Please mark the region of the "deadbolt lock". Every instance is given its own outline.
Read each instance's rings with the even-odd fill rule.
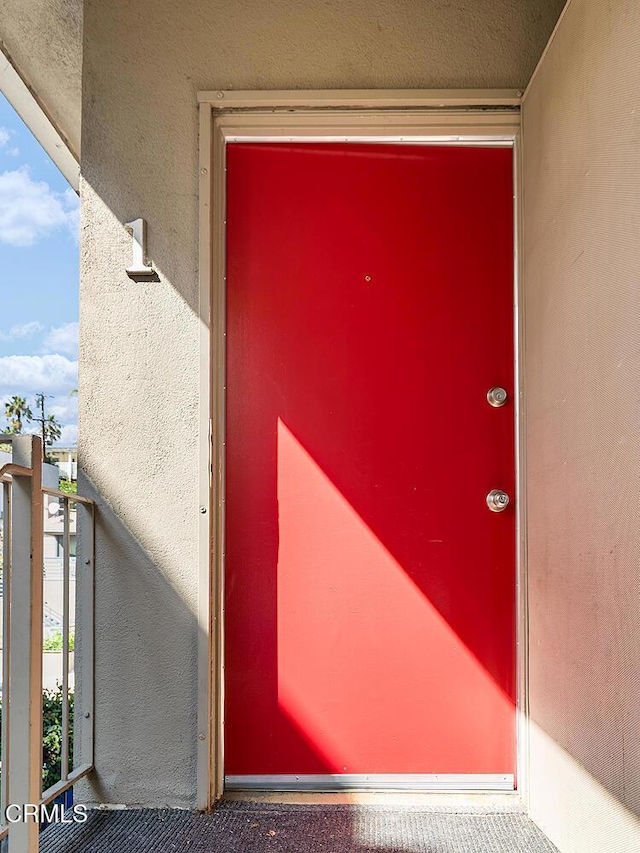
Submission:
[[[507,508],[510,502],[509,496],[505,491],[498,489],[492,489],[486,497],[486,502],[489,509],[493,512],[502,512]]]
[[[502,407],[506,402],[508,397],[507,392],[504,388],[498,386],[490,389],[487,393],[487,400],[492,407]]]

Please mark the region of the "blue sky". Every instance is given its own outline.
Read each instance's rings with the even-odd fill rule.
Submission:
[[[77,384],[78,275],[78,200],[75,193],[4,97],[0,94],[0,433],[5,425],[4,404],[12,395],[26,396],[33,407],[33,396],[41,391],[52,396],[48,401],[48,413],[55,414],[63,425],[62,444],[74,444],[77,436],[77,398],[68,394]]]

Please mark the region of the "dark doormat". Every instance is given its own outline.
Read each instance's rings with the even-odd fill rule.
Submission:
[[[223,804],[211,814],[174,810],[141,809],[112,811],[91,810],[85,824],[59,824],[48,827],[41,835],[41,853],[171,853],[181,851],[192,853],[555,853],[556,849],[523,813],[453,813],[414,806],[410,807],[359,805],[294,805],[231,802]]]

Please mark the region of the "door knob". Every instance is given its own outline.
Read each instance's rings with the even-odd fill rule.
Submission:
[[[506,390],[501,387],[497,386],[491,388],[487,393],[487,400],[492,407],[502,407],[506,403],[508,395]]]
[[[498,489],[492,489],[486,497],[486,502],[489,509],[494,512],[501,512],[506,509],[510,502],[509,496],[505,491]]]

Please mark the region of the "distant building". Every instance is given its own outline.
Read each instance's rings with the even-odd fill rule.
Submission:
[[[67,479],[73,481],[77,480],[77,447],[73,446],[55,446],[47,449],[47,455],[59,468],[62,476]]]

